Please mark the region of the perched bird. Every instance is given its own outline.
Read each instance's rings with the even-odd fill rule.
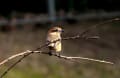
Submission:
[[[48,45],[49,51],[49,55],[52,55],[54,53],[58,55],[59,57],[60,55],[60,53],[62,49],[61,40],[61,34],[63,31],[61,27],[51,27],[53,28],[49,29],[47,36],[47,43],[51,43],[49,44]],[[53,42],[54,41],[56,42]]]

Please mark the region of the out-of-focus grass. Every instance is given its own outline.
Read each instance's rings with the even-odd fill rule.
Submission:
[[[60,77],[65,78],[88,78],[92,77],[93,78],[119,78],[120,70],[114,67],[108,65],[106,66],[102,64],[90,64],[92,65],[82,64],[83,65],[74,64],[73,66],[67,65],[67,67],[63,64],[53,64],[55,65],[50,65],[46,67],[47,69],[47,71],[46,72],[41,70],[43,68],[41,67],[37,68],[40,70],[35,70],[35,69],[30,67],[20,68],[15,68],[10,71],[5,77],[6,78],[62,78]]]
[[[23,70],[25,69],[27,68],[25,68],[23,69],[14,69],[9,72],[5,77],[6,78],[41,78],[45,76],[40,73],[36,72],[29,68],[28,70],[28,67],[27,70]]]

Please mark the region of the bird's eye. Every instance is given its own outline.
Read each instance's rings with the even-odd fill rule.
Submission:
[[[54,30],[51,31],[53,32],[57,32],[59,30],[56,29]]]

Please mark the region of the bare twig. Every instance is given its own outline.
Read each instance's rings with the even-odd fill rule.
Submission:
[[[103,60],[94,59],[90,58],[80,57],[72,57],[64,56],[60,56],[61,58],[68,59],[78,59],[91,61],[99,62],[109,64],[113,64],[115,63],[111,62]]]
[[[87,29],[85,30],[87,31],[83,31],[82,34],[78,35],[84,37],[84,35],[90,31],[98,26],[106,24],[111,23],[115,21],[120,21],[120,18],[113,18],[115,19],[111,19],[100,23],[96,24],[91,27]]]
[[[63,40],[76,39],[82,38],[87,39],[98,39],[99,37],[100,36],[87,37],[84,35],[86,34],[98,26],[106,24],[111,23],[115,21],[120,21],[120,18],[113,18],[115,19],[108,20],[94,25],[90,27],[81,33],[74,36],[70,37],[63,38]]]
[[[26,51],[18,54],[13,55],[10,57],[6,59],[1,62],[0,61],[0,66],[13,59],[19,56],[24,56],[22,55],[26,54],[30,52]]]
[[[33,53],[40,53],[49,55],[49,53],[48,52],[38,51],[33,51],[27,50],[27,51],[17,54],[14,55],[8,58],[9,59],[10,58],[14,59],[12,58],[15,58],[19,56],[24,56],[18,60],[7,69],[6,68],[5,72],[2,73],[0,77],[0,78],[4,78],[2,77],[5,76],[8,72],[9,71],[17,64],[23,60],[24,58]],[[58,56],[57,54],[53,54],[53,56],[54,56],[68,60],[73,61],[75,62],[76,60],[74,59],[79,59],[84,60],[93,61],[102,63],[111,64],[115,64],[112,62],[101,60],[95,59],[82,57],[76,57],[64,56],[62,55]]]
[[[31,54],[31,51],[26,51],[24,52],[23,52],[13,55],[10,57],[6,59],[1,62],[0,61],[0,66],[13,59],[19,56],[22,56],[26,54],[27,55]],[[36,50],[39,49],[41,48],[37,48]]]
[[[12,69],[15,65],[22,61],[24,58],[33,53],[40,53],[49,55],[49,53],[48,52],[38,51],[33,51],[27,50],[27,51],[17,54],[14,55],[8,58],[8,59],[11,58],[11,59],[15,58],[19,56],[24,56],[18,60],[18,61],[13,64],[4,72],[3,73],[0,77],[1,78],[6,74],[7,74],[8,71]],[[64,56],[62,55],[58,56],[57,54],[53,54],[53,56],[54,56],[68,60],[74,61],[76,59],[86,60],[91,61],[99,62],[109,64],[114,64],[114,63],[107,61],[94,59],[90,58],[80,57],[69,57],[71,56],[67,57],[69,56]]]
[[[25,53],[21,54],[24,56],[21,58],[13,64],[7,69],[6,68],[5,72],[2,73],[0,77],[1,78],[7,74],[8,72],[9,71],[17,64],[20,62],[26,57],[32,53],[23,54]],[[22,55],[17,55],[20,56]],[[13,58],[15,58],[14,56]]]
[[[31,54],[31,51],[26,51],[24,52],[23,52],[13,55],[10,57],[6,59],[1,62],[0,61],[0,66],[15,58],[19,56],[23,56],[24,54],[28,55]],[[51,43],[54,43],[60,40],[56,40],[52,42],[50,42],[48,43],[41,46],[41,47],[34,50],[32,51],[40,50],[40,49],[45,47]],[[63,38],[63,40],[74,39],[79,38],[77,37],[66,37],[68,38]],[[87,39],[92,38],[96,38],[94,39],[99,38],[98,36],[95,36],[86,38]],[[78,37],[81,38],[83,37]],[[25,58],[25,57],[24,56],[24,58]]]

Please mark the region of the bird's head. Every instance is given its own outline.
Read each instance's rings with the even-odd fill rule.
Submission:
[[[49,33],[57,33],[61,34],[63,31],[64,30],[60,27],[52,27],[49,31]]]

